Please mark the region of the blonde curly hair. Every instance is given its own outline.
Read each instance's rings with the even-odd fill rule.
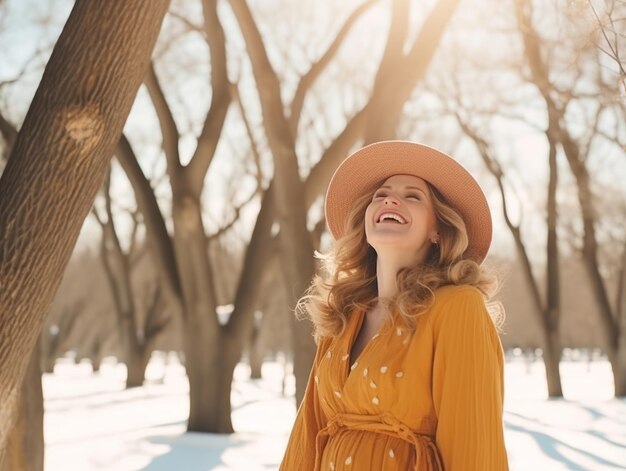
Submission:
[[[368,310],[377,303],[376,251],[367,242],[365,232],[365,211],[372,200],[373,190],[356,200],[348,219],[345,235],[335,241],[328,254],[316,254],[321,261],[322,269],[314,278],[306,294],[299,300],[297,310],[301,317],[309,317],[313,323],[316,341],[323,337],[334,337],[340,335],[345,327],[350,313],[355,310]],[[425,263],[403,268],[397,274],[398,294],[391,299],[385,300],[390,313],[396,313],[405,326],[414,329],[417,317],[427,311],[434,300],[434,291],[442,285],[467,285],[475,287],[483,294],[490,313],[496,325],[500,325],[503,318],[503,309],[499,303],[490,302],[498,287],[497,278],[476,262],[462,257],[468,246],[468,237],[465,223],[457,211],[449,205],[439,191],[427,182],[430,195],[438,225],[439,241],[437,245],[432,245]]]

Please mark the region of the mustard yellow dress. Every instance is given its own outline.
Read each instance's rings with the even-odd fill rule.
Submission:
[[[300,405],[280,471],[394,471],[504,471],[508,469],[503,433],[503,351],[498,335],[479,291],[470,286],[447,286],[437,289],[433,306],[419,318],[413,332],[389,321],[374,335],[353,364],[349,364],[350,351],[362,324],[364,313],[356,311],[349,316],[347,328],[338,338],[325,338],[320,342],[303,401]]]

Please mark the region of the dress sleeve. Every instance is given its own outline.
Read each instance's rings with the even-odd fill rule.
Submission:
[[[446,471],[507,471],[508,466],[503,429],[503,352],[494,324],[487,311],[482,295],[477,289],[467,287],[456,290],[433,319],[434,350],[433,371],[433,399],[438,421],[436,436],[436,442]]]
[[[279,471],[290,471],[313,470],[316,457],[316,438],[319,431],[326,426],[327,421],[320,404],[317,384],[314,380],[319,362],[328,346],[323,339],[318,347],[314,363],[312,367],[303,399],[298,410],[295,421]]]

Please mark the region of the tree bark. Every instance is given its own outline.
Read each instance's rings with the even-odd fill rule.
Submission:
[[[211,266],[207,251],[207,243],[203,224],[199,197],[187,193],[187,195],[174,195],[173,213],[174,223],[174,244],[183,293],[184,315],[184,346],[187,373],[190,387],[190,414],[188,424],[188,431],[227,433],[231,432],[230,417],[225,418],[218,405],[218,395],[215,377],[221,366],[220,355],[223,349],[221,331],[216,314],[216,305]]]
[[[40,343],[37,343],[32,353],[22,386],[19,403],[18,419],[10,434],[7,445],[7,451],[4,463],[0,463],[0,470],[7,471],[43,471],[44,461],[43,414],[44,410],[41,377],[41,350]]]
[[[51,56],[0,181],[0,232],[3,236],[0,251],[0,336],[13,341],[0,343],[0,435],[0,450],[4,450],[14,420],[20,387],[31,351],[39,335],[47,309],[57,289],[82,225],[101,183],[111,156],[148,64],[149,58],[169,3],[165,0],[146,2],[139,0],[112,0],[105,2],[76,2]]]
[[[618,361],[618,371],[614,373],[615,395],[617,396],[619,392],[625,391],[622,395],[626,395],[626,241],[625,241],[622,254],[622,261],[617,296],[617,313],[619,321],[620,331],[620,335],[618,345],[617,357]]]

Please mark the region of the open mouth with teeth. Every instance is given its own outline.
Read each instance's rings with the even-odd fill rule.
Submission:
[[[406,220],[401,216],[397,214],[394,213],[384,212],[379,217],[377,222],[380,223],[406,224]]]

